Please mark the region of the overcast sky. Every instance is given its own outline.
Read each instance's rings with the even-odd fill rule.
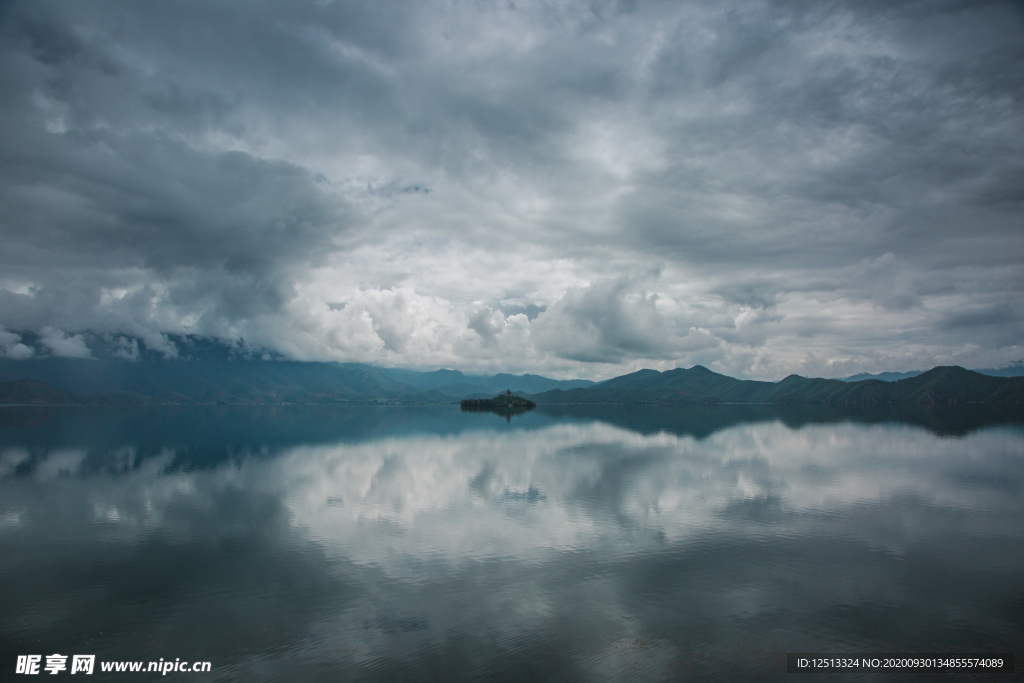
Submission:
[[[1024,357],[1024,8],[1012,2],[629,1],[296,1],[56,2],[33,0],[0,4],[0,347],[8,356],[88,355],[90,339],[128,335],[171,357],[167,333],[210,336],[302,360],[343,360],[422,369],[525,372],[599,379],[638,369],[706,366],[729,375],[762,379],[924,369],[940,364],[999,368]]]

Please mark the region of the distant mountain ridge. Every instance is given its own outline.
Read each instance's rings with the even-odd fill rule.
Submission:
[[[507,389],[517,393],[535,393],[557,388],[567,389],[594,385],[590,380],[557,380],[535,375],[468,376],[456,370],[418,372],[357,364],[215,358],[184,360],[67,359],[52,358],[22,360],[0,359],[0,403],[84,403],[97,404],[218,403],[456,403],[468,394],[480,393],[492,396]]]
[[[677,369],[664,372],[643,370],[609,380],[591,388],[547,391],[532,397],[538,404],[625,404],[803,403],[826,404],[957,403],[979,402],[1024,403],[1024,377],[1005,378],[988,376],[956,366],[938,367],[916,376],[892,382],[873,379],[856,382],[804,377],[791,375],[779,382],[740,380],[712,372],[701,365],[688,369]]]
[[[925,371],[910,371],[906,372],[884,372],[875,374],[865,373],[861,373],[847,377],[838,379],[845,382],[853,382],[874,379],[885,381],[897,381],[921,375]],[[1024,376],[1024,364],[1018,363],[1005,368],[988,368],[972,370],[975,372],[984,375],[999,377],[1017,377]]]
[[[907,372],[883,372],[875,374],[867,373],[861,373],[847,377],[838,379],[845,382],[854,382],[867,380],[894,381],[911,378],[920,375],[924,371],[911,371]]]
[[[598,383],[582,380],[556,380],[535,375],[468,376],[454,369],[424,372],[340,363],[310,363],[276,360],[239,360],[137,361],[46,358],[30,360],[0,359],[0,404],[48,404],[67,403],[118,405],[173,403],[186,404],[219,403],[243,404],[278,403],[377,404],[382,403],[456,403],[465,398],[486,398],[507,390],[541,404],[654,404],[781,403],[850,404],[1024,402],[1024,377],[992,377],[956,366],[942,367],[895,381],[872,379],[857,381],[811,378],[792,375],[779,382],[741,380],[722,375],[700,366],[663,372],[645,369]]]

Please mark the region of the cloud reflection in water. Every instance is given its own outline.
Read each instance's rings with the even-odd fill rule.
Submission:
[[[908,424],[819,424],[793,428],[777,421],[739,423],[703,438],[660,431],[644,434],[600,421],[554,420],[532,428],[385,435],[353,442],[286,446],[274,454],[244,454],[204,469],[183,467],[172,449],[142,460],[123,448],[108,450],[109,468],[86,468],[94,454],[58,448],[36,459],[32,469],[0,479],[0,548],[6,549],[5,585],[30,585],[28,593],[4,596],[0,631],[13,641],[80,642],[86,635],[115,657],[130,657],[133,648],[163,656],[208,654],[219,673],[270,679],[300,666],[309,680],[343,674],[374,679],[463,678],[491,670],[494,679],[528,675],[594,680],[686,675],[723,680],[738,674],[783,677],[758,650],[875,649],[881,644],[943,643],[959,647],[1021,643],[1021,582],[1024,434],[1016,427],[989,428],[960,438],[941,438]],[[714,659],[731,647],[745,657],[724,668]],[[25,462],[20,450],[4,460]]]

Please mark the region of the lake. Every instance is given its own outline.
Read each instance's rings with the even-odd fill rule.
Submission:
[[[10,674],[19,656],[95,654],[95,680],[167,680],[156,673],[103,673],[101,661],[210,661],[209,673],[170,672],[170,679],[272,681],[501,681],[822,680],[823,674],[786,674],[786,652],[1024,652],[1024,418],[1019,411],[979,406],[842,411],[825,408],[756,406],[546,407],[510,418],[445,406],[375,407],[161,407],[138,409],[0,407],[0,658]],[[869,680],[921,680],[921,675],[896,672]],[[831,674],[826,680],[864,680],[863,674]]]

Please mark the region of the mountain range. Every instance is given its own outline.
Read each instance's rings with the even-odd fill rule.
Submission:
[[[840,381],[851,382],[861,381],[871,379],[875,379],[883,381],[896,381],[921,375],[925,371],[910,371],[908,372],[884,372],[875,374],[865,373],[861,373],[840,379]],[[1017,362],[1006,368],[994,368],[976,369],[974,372],[985,375],[1000,377],[1017,377],[1024,376],[1024,364]]]
[[[520,394],[591,386],[595,383],[587,380],[557,380],[530,374],[465,375],[455,369],[420,372],[356,364],[215,358],[176,360],[75,359],[51,357],[25,360],[0,359],[0,403],[40,403],[139,404],[168,403],[451,403],[473,394],[492,396],[507,389]]]
[[[993,377],[956,366],[940,367],[895,381],[868,379],[857,381],[810,378],[792,375],[779,382],[741,380],[722,375],[700,366],[663,372],[646,369],[597,383],[586,380],[557,380],[530,374],[469,375],[447,369],[425,372],[352,364],[221,358],[130,361],[116,359],[75,359],[51,357],[27,360],[0,359],[0,404],[98,404],[102,405],[311,403],[358,404],[401,403],[456,403],[462,399],[487,398],[507,390],[541,404],[706,404],[729,403],[803,403],[828,405],[914,403],[964,403],[975,402],[1024,403],[1024,377]]]
[[[975,402],[1024,403],[1024,377],[993,377],[955,366],[938,367],[913,377],[891,382],[874,379],[851,382],[829,379],[810,379],[793,374],[779,382],[740,380],[713,372],[701,366],[688,369],[677,369],[664,372],[643,370],[608,380],[593,387],[567,390],[555,389],[531,397],[537,404],[636,404],[803,403],[835,405],[845,404],[940,403],[954,404]]]

